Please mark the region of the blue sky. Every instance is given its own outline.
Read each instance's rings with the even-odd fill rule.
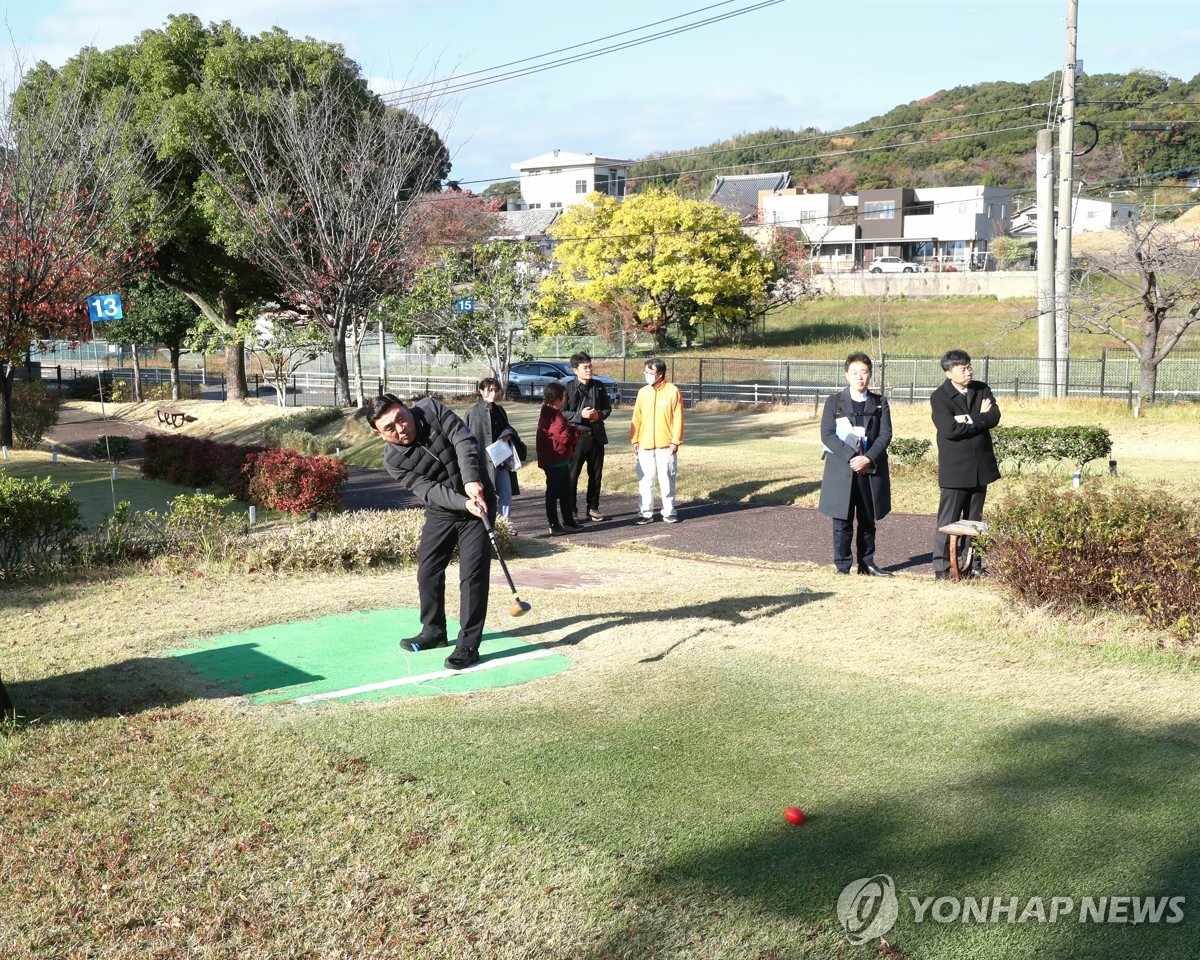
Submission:
[[[556,149],[633,159],[653,151],[677,150],[768,127],[834,129],[952,86],[995,80],[1031,81],[1063,67],[1067,0],[786,0],[727,20],[586,61],[461,93],[441,106],[433,121],[454,153],[454,176],[467,182],[513,178],[510,164]],[[10,44],[27,59],[59,64],[87,44],[107,50],[163,23],[169,13],[192,12],[205,21],[229,20],[250,34],[278,25],[292,34],[341,43],[381,94],[411,83],[494,67],[699,10],[714,0],[339,0],[195,2],[186,7],[154,0],[24,0],[5,4]],[[1194,0],[1079,0],[1079,58],[1088,73],[1149,69],[1188,79],[1200,71],[1200,20]],[[663,29],[750,7],[757,0],[737,0],[656,28]]]

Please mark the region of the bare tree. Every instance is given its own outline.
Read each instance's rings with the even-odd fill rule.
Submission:
[[[1139,365],[1139,396],[1142,402],[1154,402],[1159,365],[1179,343],[1189,329],[1200,322],[1200,235],[1181,231],[1166,224],[1142,221],[1125,226],[1123,243],[1113,251],[1089,253],[1086,268],[1080,280],[1072,307],[1072,325],[1078,330],[1109,335],[1119,340],[1137,357]]]
[[[308,310],[325,329],[333,351],[336,402],[350,403],[347,342],[356,321],[366,316],[383,296],[397,292],[402,285],[404,261],[414,242],[408,223],[416,203],[449,171],[445,147],[428,125],[411,112],[387,110],[358,77],[339,71],[301,92],[269,86],[247,87],[242,97],[214,97],[216,122],[228,152],[221,156],[201,141],[196,153],[219,190],[214,202],[222,207],[237,246],[277,280],[294,305]]]
[[[0,443],[12,444],[11,389],[15,366],[36,340],[47,339],[79,340],[91,336],[85,302],[89,296],[119,292],[119,284],[146,264],[152,244],[145,227],[156,215],[147,175],[148,141],[126,136],[133,101],[122,88],[112,89],[99,103],[86,98],[88,60],[81,60],[69,71],[56,71],[43,63],[25,76],[15,91],[0,81]]]
[[[276,391],[277,404],[281,407],[286,406],[286,393],[288,381],[300,367],[328,351],[329,344],[323,327],[312,322],[312,318],[302,316],[293,311],[267,311],[258,315],[255,322],[255,333],[248,341],[252,352],[258,361],[267,384]]]

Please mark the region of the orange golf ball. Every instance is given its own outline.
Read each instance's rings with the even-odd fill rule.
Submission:
[[[800,825],[804,823],[806,818],[804,811],[797,807],[793,806],[789,806],[784,810],[783,815],[785,820],[794,825]]]

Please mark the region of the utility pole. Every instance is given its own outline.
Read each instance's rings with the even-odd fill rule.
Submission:
[[[1073,205],[1073,170],[1074,148],[1076,59],[1078,19],[1078,0],[1068,0],[1059,143],[1060,152],[1058,204],[1058,232],[1056,257],[1055,296],[1056,383],[1057,395],[1064,398],[1068,391],[1067,375],[1069,355],[1070,283],[1072,263],[1071,240]]]
[[[1054,216],[1054,191],[1053,130],[1048,128],[1037,132],[1036,164],[1037,254],[1037,287],[1039,379],[1039,396],[1052,397],[1057,395],[1056,339],[1055,334],[1056,306],[1055,299]]]

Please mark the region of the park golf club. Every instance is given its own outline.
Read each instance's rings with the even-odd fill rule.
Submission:
[[[510,616],[518,617],[531,610],[531,605],[527,602],[520,599],[518,593],[495,536],[494,531],[486,510],[483,510],[480,516],[497,558],[499,561],[505,577],[512,592],[514,601],[510,609]]]

